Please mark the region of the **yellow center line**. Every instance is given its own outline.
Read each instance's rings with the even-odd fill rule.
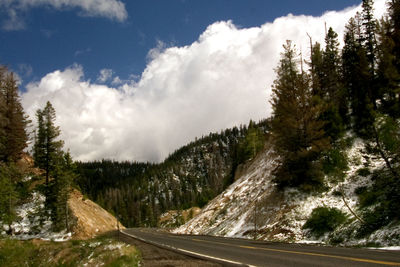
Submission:
[[[302,255],[314,256],[332,258],[341,259],[351,261],[362,262],[394,266],[400,266],[400,262],[396,262],[384,261],[375,260],[359,258],[343,256],[332,255],[328,254],[315,253],[311,252],[304,252],[287,250],[268,248],[262,248],[249,246],[237,245],[230,244],[221,242],[217,242],[205,240],[197,239],[193,238],[194,241],[210,243],[220,244],[237,247],[251,249],[270,251],[284,253],[288,253]]]
[[[234,245],[228,243],[220,242],[212,241],[204,240],[193,238],[192,239],[193,241],[204,242],[208,243],[219,244],[231,246],[237,247],[238,246]]]

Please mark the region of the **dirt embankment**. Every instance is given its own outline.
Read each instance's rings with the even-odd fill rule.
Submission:
[[[114,216],[92,201],[84,198],[82,194],[77,190],[74,189],[71,194],[68,202],[71,214],[74,219],[73,228],[73,237],[77,239],[85,239],[92,238],[98,235],[108,232],[113,231],[118,229],[118,225],[122,229],[126,228],[118,222]]]

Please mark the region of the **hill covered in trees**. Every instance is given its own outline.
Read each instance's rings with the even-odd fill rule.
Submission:
[[[222,191],[234,181],[236,171],[239,166],[252,158],[263,148],[268,128],[267,120],[257,123],[252,122],[247,126],[236,127],[217,133],[212,133],[193,142],[177,150],[160,164],[125,162],[116,162],[107,160],[91,162],[81,162],[77,163],[79,178],[77,182],[83,193],[113,213],[119,215],[123,224],[128,227],[137,226],[156,226],[160,215],[165,211],[173,209],[177,210],[186,209],[193,206],[203,206]]]
[[[378,21],[373,15],[373,0],[362,0],[362,12],[351,18],[346,27],[343,49],[339,48],[338,36],[330,27],[325,37],[325,49],[319,43],[311,44],[311,56],[305,63],[298,55],[292,43],[288,40],[276,72],[277,76],[273,86],[273,97],[271,102],[273,108],[272,125],[273,147],[279,155],[278,166],[273,172],[275,182],[280,190],[289,187],[299,188],[306,192],[314,192],[323,191],[327,183],[343,181],[348,165],[345,151],[351,144],[352,137],[362,139],[371,158],[377,158],[385,162],[380,169],[370,169],[367,161],[365,168],[371,176],[371,185],[356,189],[360,199],[360,208],[369,208],[363,210],[364,231],[370,232],[400,219],[400,126],[399,122],[400,110],[400,1],[392,0],[388,2],[388,14]]]
[[[49,101],[43,109],[38,109],[36,114],[37,126],[33,132],[29,132],[28,128],[32,126],[21,105],[18,86],[14,74],[5,67],[0,65],[0,235],[7,235],[26,234],[33,235],[72,230],[71,223],[72,217],[68,202],[69,196],[74,184],[76,175],[73,161],[69,153],[63,150],[63,141],[59,139],[60,129],[55,124],[56,112]],[[27,151],[28,143],[33,139],[34,143],[32,157]]]
[[[276,69],[276,79],[273,84],[271,128],[269,146],[237,181],[206,206],[204,212],[175,232],[187,233],[253,237],[271,240],[290,241],[301,241],[310,237],[334,244],[399,245],[400,227],[400,0],[387,1],[388,13],[379,20],[373,18],[373,0],[362,0],[362,10],[346,24],[343,49],[339,45],[338,34],[331,28],[326,30],[325,44],[313,43],[310,36],[310,57],[305,59],[290,40],[284,45],[281,59]]]

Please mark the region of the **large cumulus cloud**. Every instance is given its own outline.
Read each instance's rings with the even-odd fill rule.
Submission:
[[[309,44],[307,33],[313,37],[313,41],[323,42],[325,23],[342,35],[345,23],[360,7],[353,7],[339,12],[329,12],[319,17],[289,15],[258,27],[250,28],[239,28],[229,21],[223,21],[212,24],[202,33],[197,41],[188,46],[166,48],[161,44],[149,52],[149,63],[138,80],[122,81],[118,77],[118,88],[113,88],[86,80],[81,65],[75,65],[48,74],[38,82],[28,84],[25,92],[22,97],[25,109],[29,115],[34,116],[35,110],[43,106],[48,99],[52,102],[57,112],[57,123],[61,126],[62,137],[76,159],[87,160],[110,158],[121,160],[160,161],[174,150],[199,136],[253,120],[258,120],[269,116],[271,112],[268,101],[271,91],[271,85],[275,77],[274,70],[278,62],[282,46],[286,39],[292,39],[303,52],[304,57],[308,56]],[[381,15],[385,9],[384,0],[376,2],[377,15]]]

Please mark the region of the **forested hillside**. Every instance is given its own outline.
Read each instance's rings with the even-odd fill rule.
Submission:
[[[235,173],[238,166],[255,156],[263,147],[268,127],[267,120],[258,123],[250,122],[249,126],[234,127],[218,134],[214,133],[199,139],[179,149],[173,153],[163,162],[159,164],[146,163],[116,162],[106,160],[93,162],[77,163],[80,176],[78,183],[83,193],[110,211],[120,216],[122,223],[126,226],[156,226],[160,215],[164,212],[171,209],[184,209],[194,206],[203,206],[222,191],[234,181]]]
[[[388,1],[388,14],[379,20],[374,19],[373,0],[362,0],[362,10],[349,20],[343,37],[345,45],[340,49],[338,34],[331,28],[326,29],[325,44],[313,43],[310,35],[310,51],[307,59],[290,40],[284,45],[273,86],[270,149],[264,151],[247,171],[234,184],[206,206],[202,214],[177,230],[182,233],[213,234],[259,238],[271,240],[300,241],[310,238],[333,244],[360,245],[398,245],[400,229],[400,28],[400,0]]]
[[[400,1],[388,1],[388,14],[379,20],[374,18],[373,0],[362,0],[362,11],[351,18],[346,26],[343,50],[339,46],[338,35],[331,27],[326,32],[324,49],[318,42],[313,44],[310,36],[311,54],[309,59],[304,60],[289,40],[284,47],[280,62],[276,70],[277,76],[273,86],[272,106],[273,110],[272,123],[273,148],[279,154],[278,165],[273,172],[275,182],[279,189],[297,188],[305,192],[320,192],[326,190],[327,183],[340,183],[345,178],[349,163],[345,152],[355,138],[362,139],[369,158],[359,176],[371,177],[371,185],[357,188],[363,217],[355,216],[363,223],[360,232],[369,233],[392,222],[400,220],[400,163],[400,127],[399,123],[400,113]],[[378,168],[371,167],[376,160],[381,160],[383,164]],[[335,211],[326,213],[334,216]]]
[[[74,164],[69,152],[63,151],[63,141],[59,139],[60,129],[55,124],[56,112],[49,101],[43,109],[38,109],[36,113],[37,125],[33,133],[29,129],[32,122],[25,113],[22,107],[19,93],[18,82],[13,73],[4,66],[0,65],[0,235],[7,235],[26,234],[30,235],[71,230],[71,216],[67,203],[76,175],[74,171]],[[33,158],[26,150],[33,136]]]

